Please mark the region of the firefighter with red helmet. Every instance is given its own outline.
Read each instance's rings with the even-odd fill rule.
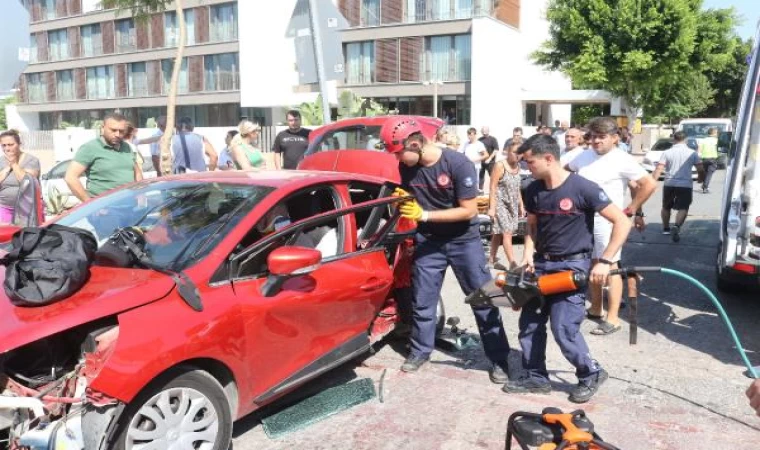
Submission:
[[[388,151],[398,158],[402,189],[397,190],[399,195],[411,194],[415,198],[402,203],[399,207],[402,216],[417,222],[413,276],[414,303],[410,353],[400,370],[406,372],[415,372],[428,361],[433,350],[436,330],[436,310],[446,269],[451,267],[465,295],[469,294],[491,279],[480,239],[476,198],[478,194],[477,175],[473,164],[462,154],[440,148],[423,136],[421,127],[414,118],[399,117],[387,122],[381,130],[380,137]],[[489,375],[492,382],[502,384],[508,381],[507,359],[510,350],[498,307],[473,308],[485,353],[491,363]]]

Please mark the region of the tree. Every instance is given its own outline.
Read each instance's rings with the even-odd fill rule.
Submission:
[[[654,109],[656,113],[662,113],[664,105],[674,102],[680,111],[692,110],[710,102],[711,90],[706,88],[703,76],[704,67],[719,60],[723,51],[720,44],[725,43],[734,18],[733,10],[716,10],[700,13],[701,0],[551,0],[546,14],[550,24],[550,38],[533,56],[537,63],[552,70],[559,70],[568,75],[576,87],[588,89],[605,89],[625,100],[629,124],[634,121],[637,113],[643,109]],[[673,84],[680,80],[687,80],[679,93]]]
[[[702,110],[695,115],[703,117],[734,117],[737,113],[737,107],[747,69],[747,58],[753,48],[751,39],[743,40],[738,37],[733,37],[734,45],[731,58],[727,63],[708,67],[705,74],[715,91],[713,104]]]
[[[11,95],[0,100],[0,130],[5,130],[8,128],[6,112],[6,106],[15,103],[16,97]]]
[[[148,20],[150,14],[165,11],[170,3],[174,2],[177,16],[177,25],[179,29],[179,40],[173,66],[172,74],[167,101],[167,110],[166,131],[163,135],[160,142],[160,168],[163,175],[171,174],[172,160],[170,146],[175,126],[176,102],[178,84],[187,38],[183,4],[183,0],[101,0],[104,8],[117,8],[121,11],[130,10],[134,18],[139,21]]]

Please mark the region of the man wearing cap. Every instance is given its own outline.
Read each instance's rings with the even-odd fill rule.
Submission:
[[[478,176],[473,164],[464,154],[443,150],[423,136],[421,126],[413,119],[400,117],[385,123],[380,134],[388,152],[395,154],[398,160],[402,189],[397,189],[397,195],[413,195],[414,199],[403,202],[399,207],[402,216],[417,222],[413,276],[414,303],[410,354],[400,369],[405,372],[415,372],[429,360],[434,347],[436,320],[436,310],[446,269],[451,267],[465,295],[469,294],[491,279],[480,240],[477,217]],[[498,308],[473,308],[485,353],[491,363],[489,373],[492,383],[504,384],[508,379],[507,358],[510,350]]]

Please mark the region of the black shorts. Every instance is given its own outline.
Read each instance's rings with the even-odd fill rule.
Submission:
[[[690,187],[684,187],[664,186],[663,191],[663,208],[666,209],[687,210],[691,206],[693,195],[693,189]]]

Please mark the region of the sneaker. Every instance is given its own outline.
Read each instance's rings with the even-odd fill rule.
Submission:
[[[670,235],[671,233],[671,229],[669,228],[664,228],[662,232],[663,235]]]
[[[570,402],[577,403],[583,403],[587,402],[595,395],[599,388],[608,378],[608,373],[602,368],[596,375],[596,377],[589,381],[580,381],[570,394],[568,398]]]
[[[672,231],[671,237],[673,242],[677,242],[676,243],[680,241],[680,227],[676,225],[677,226],[673,226]]]
[[[552,391],[551,384],[547,381],[541,381],[531,378],[519,378],[521,379],[507,381],[502,388],[503,392],[518,394],[530,393],[541,394],[547,394]]]
[[[489,370],[489,377],[492,383],[499,384],[504,384],[509,381],[508,370],[508,364],[505,360],[504,362],[492,363],[491,367]]]
[[[405,361],[401,367],[400,370],[404,372],[409,373],[417,372],[423,365],[429,361],[429,357],[417,356],[409,356]]]

